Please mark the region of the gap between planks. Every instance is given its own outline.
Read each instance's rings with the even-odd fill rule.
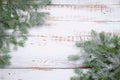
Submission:
[[[40,70],[44,69],[42,70],[47,69],[92,69],[92,67],[86,66],[73,67],[38,67],[34,66],[36,67],[13,67],[1,68],[0,69],[42,69]]]

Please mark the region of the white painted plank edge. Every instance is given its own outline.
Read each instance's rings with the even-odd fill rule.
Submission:
[[[119,4],[120,2],[120,0],[52,0],[52,4],[76,4],[74,5],[79,4]]]

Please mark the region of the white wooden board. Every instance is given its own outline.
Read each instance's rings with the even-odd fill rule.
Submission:
[[[70,76],[74,75],[73,71],[71,70],[67,70],[69,69],[65,70],[59,70],[61,69],[57,70],[35,70],[23,69],[17,70],[19,69],[10,70],[12,69],[8,69],[6,70],[0,70],[1,74],[0,72],[0,80],[52,80],[50,79],[57,80],[69,80]]]
[[[42,11],[47,12],[49,12],[49,16],[47,18],[46,24],[41,27],[34,28],[30,30],[30,32],[28,36],[28,40],[23,48],[19,48],[18,51],[13,51],[9,54],[12,56],[11,61],[11,65],[8,67],[12,69],[0,69],[0,80],[69,80],[70,76],[74,75],[73,70],[71,69],[44,69],[40,67],[54,67],[63,68],[81,66],[81,62],[74,62],[68,61],[67,57],[72,54],[76,54],[80,52],[78,48],[76,48],[75,43],[75,42],[80,40],[80,38],[85,39],[89,36],[90,32],[92,29],[97,31],[98,32],[104,31],[108,33],[112,33],[116,35],[120,35],[120,15],[119,17],[120,11],[120,0],[68,0],[52,0],[52,5],[50,6],[42,7]]]
[[[120,0],[68,0],[70,1],[66,0],[52,0],[52,3],[55,4],[76,4],[74,5],[79,4],[120,4]]]

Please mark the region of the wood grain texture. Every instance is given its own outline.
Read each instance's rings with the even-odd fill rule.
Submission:
[[[30,35],[28,35],[28,40],[26,43],[25,47],[21,48],[18,49],[20,50],[11,53],[12,57],[11,61],[12,63],[11,67],[27,67],[40,66],[47,67],[45,66],[59,67],[65,67],[77,65],[81,66],[81,62],[77,63],[68,61],[67,58],[70,54],[75,54],[79,52],[79,48],[78,51],[75,46],[75,42],[80,40],[83,39],[85,40],[90,38],[90,32],[91,30],[95,30],[99,32],[104,31],[107,33],[111,33],[115,35],[120,35],[120,30],[119,23],[112,24],[114,23],[103,24],[91,22],[72,22],[72,21],[68,23],[67,21],[65,22],[58,21],[60,22],[56,22],[55,21],[56,25],[48,28],[48,27],[37,28],[33,29],[30,31]],[[18,59],[17,61],[15,60]]]
[[[52,3],[55,4],[76,4],[74,5],[79,4],[120,4],[120,0],[68,0],[70,1],[66,0],[52,0]]]
[[[42,11],[45,12],[49,12],[49,14],[47,17],[46,23],[43,26],[31,29],[30,30],[28,37],[28,39],[25,45],[25,47],[20,47],[17,51],[13,51],[9,54],[12,56],[11,60],[11,64],[8,68],[4,69],[0,69],[0,80],[69,80],[70,76],[73,76],[74,74],[72,70],[73,69],[66,69],[69,68],[74,68],[80,66],[81,66],[82,61],[82,57],[80,62],[76,62],[68,61],[68,56],[72,54],[72,55],[75,54],[80,53],[79,49],[75,46],[76,41],[80,41],[78,40],[83,39],[85,40],[90,38],[90,32],[91,30],[95,30],[98,32],[104,31],[107,33],[111,33],[114,35],[120,35],[120,15],[119,17],[120,11],[120,0],[68,0],[52,0],[52,5],[48,6],[42,6]],[[54,68],[58,68],[56,69],[49,69],[50,67]]]
[[[120,16],[119,18],[120,9],[120,5],[110,5],[100,4],[102,5],[97,4],[95,5],[54,5],[43,7],[43,11],[48,11],[50,14],[47,19],[51,21],[74,21],[89,22],[120,22]],[[65,11],[64,12],[64,13],[61,12]]]
[[[69,80],[69,77],[73,75],[74,73],[73,74],[72,70],[67,70],[69,69],[65,70],[60,70],[62,69],[54,70],[32,70],[26,69],[28,70],[23,69],[19,70],[19,69],[12,70],[14,69],[10,70],[12,69],[9,69],[5,70],[0,70],[1,74],[0,72],[0,80],[51,80],[49,79],[58,80],[60,79],[65,80]],[[63,73],[64,71],[64,75]]]

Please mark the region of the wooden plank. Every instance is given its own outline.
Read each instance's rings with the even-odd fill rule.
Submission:
[[[49,21],[78,21],[87,22],[91,21],[96,22],[120,22],[120,16],[119,18],[120,10],[120,6],[118,5],[106,5],[102,4],[100,5],[53,5],[45,7],[43,7],[43,11],[47,12],[51,13],[50,14],[47,19]]]
[[[49,27],[43,26],[42,28],[38,29],[35,28],[30,31],[30,34],[38,34],[39,32],[40,30],[40,32],[46,34],[50,34],[46,32],[46,31],[50,31],[52,35],[53,34],[56,33],[60,33],[62,35],[71,34],[75,34],[81,32],[88,32],[93,29],[94,30],[99,31],[103,31],[110,32],[108,31],[113,32],[119,32],[120,28],[119,26],[120,24],[119,22],[87,22],[73,21],[48,21],[50,22],[47,22],[53,26]]]
[[[52,3],[55,4],[76,4],[74,5],[79,4],[119,4],[120,2],[120,0],[68,0],[70,1],[66,0],[52,0]]]
[[[69,69],[61,70],[62,69],[54,70],[32,70],[24,69],[18,70],[20,69],[10,70],[12,69],[2,70],[0,68],[0,73],[1,71],[0,76],[0,80],[51,80],[49,79],[56,80],[60,80],[58,79],[63,80],[69,80],[71,76],[73,76],[74,75],[73,70],[67,70]]]

